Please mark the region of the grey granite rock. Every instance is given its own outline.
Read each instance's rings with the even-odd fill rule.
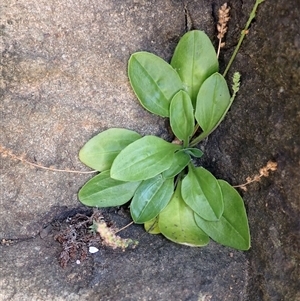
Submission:
[[[0,228],[1,233],[0,300],[166,300],[217,301],[300,300],[298,287],[299,263],[300,158],[299,47],[299,8],[293,0],[282,1],[276,0],[263,3],[229,75],[237,69],[242,73],[242,84],[239,94],[225,120],[201,147],[206,151],[201,163],[217,176],[235,184],[244,183],[246,176],[252,176],[270,159],[278,161],[278,170],[241,193],[246,203],[252,236],[252,249],[247,252],[240,252],[211,243],[207,248],[192,248],[176,245],[159,236],[146,235],[140,226],[131,226],[121,235],[139,239],[139,246],[124,252],[103,247],[78,265],[74,261],[63,270],[57,261],[62,247],[54,238],[56,220],[65,225],[69,217],[82,209],[77,198],[77,191],[91,175],[60,173],[31,168],[17,161],[1,157],[1,195]],[[87,140],[99,132],[111,127],[122,127],[171,139],[164,120],[147,113],[138,103],[129,85],[127,75],[127,61],[131,53],[140,50],[147,50],[169,60],[178,40],[189,27],[205,30],[215,43],[215,19],[218,6],[214,1],[97,0],[64,1],[46,0],[2,0],[0,15],[1,20],[0,43],[2,76],[0,80],[1,101],[0,144],[18,155],[24,155],[27,160],[62,169],[88,170],[78,161],[78,152]],[[232,8],[226,47],[221,54],[221,68],[228,61],[254,1],[234,1],[229,2]],[[126,224],[128,219],[114,211],[109,213],[112,220],[119,226]]]

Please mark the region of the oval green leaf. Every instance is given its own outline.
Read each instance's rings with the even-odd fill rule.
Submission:
[[[170,167],[173,161],[174,153],[177,150],[181,148],[181,146],[170,143],[156,136],[146,136],[132,143],[120,152],[113,162],[111,169],[111,177],[118,180],[125,181],[139,181],[149,179],[161,173]]]
[[[194,214],[192,210],[186,205],[181,196],[181,182],[179,182],[171,200],[164,210],[159,214],[158,221],[158,225],[160,230],[163,235],[172,241],[181,244],[191,246],[204,246],[208,244],[209,240],[209,236],[202,231],[196,224],[194,218]]]
[[[201,85],[210,75],[218,71],[219,66],[217,56],[214,48],[208,36],[203,31],[193,30],[185,34],[180,40],[175,50],[171,63],[172,67],[177,71],[183,83],[185,89],[188,93],[195,108],[195,106],[197,95]]]
[[[130,210],[132,218],[135,223],[144,223],[154,218],[163,210],[170,200],[174,191],[174,179],[164,179],[161,174],[156,177],[143,181],[138,188],[135,193],[130,206]]]
[[[191,163],[189,166],[189,171],[186,177],[182,181],[182,196],[185,203],[196,213],[203,218],[210,221],[214,221],[219,220],[222,214],[224,209],[223,198],[221,190],[217,179],[208,171],[202,167],[195,168]]]
[[[120,152],[123,149],[131,143],[141,138],[141,135],[133,131],[125,129],[119,128],[112,128],[107,130],[100,133],[89,140],[83,147],[79,153],[79,159],[86,165],[98,171],[108,170],[111,166],[115,158]]]
[[[189,155],[182,150],[179,151],[174,154],[174,156],[173,161],[170,167],[162,173],[162,175],[165,179],[170,178],[172,178],[179,174],[189,163],[191,160]]]
[[[223,180],[219,180],[219,184],[221,188],[223,194],[224,200],[224,211],[222,216],[219,221],[214,222],[206,220],[195,214],[195,220],[198,226],[214,240],[219,243],[223,245],[228,246],[240,250],[248,250],[250,247],[250,234],[247,216],[243,201],[241,197],[237,191],[229,184]]]
[[[179,90],[183,89],[183,85],[176,71],[165,61],[159,57],[151,53],[145,52],[138,52],[131,55],[128,64],[128,75],[133,89],[143,107],[155,114],[165,117],[169,117],[169,110],[170,102],[173,97]]]
[[[219,124],[224,117],[228,109],[231,104],[231,98],[227,84],[223,76],[218,73],[214,73],[204,82],[199,91],[197,98],[195,117],[203,132],[204,133],[200,135],[207,135],[213,131]]]
[[[194,131],[194,123],[195,125],[194,116],[194,111],[191,100],[187,92],[183,91],[179,91],[179,92],[175,94],[171,101],[170,108],[170,123],[172,130],[175,135],[179,140],[184,141],[184,145],[188,145],[189,139],[192,135]]]
[[[88,206],[103,207],[110,207],[123,205],[131,199],[134,193],[140,184],[140,182],[125,182],[116,180],[111,178],[109,171],[104,171],[87,182],[80,190],[78,194],[79,199],[83,204]]]

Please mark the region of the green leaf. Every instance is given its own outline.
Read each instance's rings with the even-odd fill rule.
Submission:
[[[128,64],[128,75],[133,89],[144,108],[153,113],[165,117],[169,117],[169,108],[170,102],[173,97],[179,90],[183,89],[183,85],[176,71],[165,61],[159,57],[151,53],[145,52],[138,52],[131,55]]]
[[[159,234],[161,233],[158,225],[158,217],[157,217],[153,219],[144,223],[144,227],[145,231],[151,234]]]
[[[167,179],[168,178],[172,178],[174,177],[182,171],[188,164],[191,160],[189,155],[184,152],[183,150],[178,150],[174,155],[173,161],[170,167],[162,173],[163,177]]]
[[[167,205],[171,198],[174,191],[174,179],[164,179],[161,174],[156,177],[143,181],[136,191],[130,205],[130,210],[132,218],[135,223],[144,223],[156,217],[161,211]]]
[[[159,214],[158,221],[159,228],[162,234],[169,239],[174,242],[185,245],[194,246],[202,246],[207,245],[209,241],[209,237],[196,225],[194,218],[194,214],[192,210],[186,205],[181,196],[181,182],[179,182],[171,200],[164,210]]]
[[[178,73],[184,85],[184,88],[188,93],[195,108],[196,98],[201,85],[210,75],[218,71],[218,61],[215,50],[208,36],[203,31],[195,30],[187,33],[181,38],[175,50],[171,63],[173,67]]]
[[[214,130],[224,117],[224,112],[227,112],[228,108],[231,104],[231,98],[226,81],[222,75],[218,73],[214,73],[204,82],[199,91],[197,98],[197,102],[196,106],[195,117],[198,123],[203,131],[203,135],[207,136],[210,133]]]
[[[141,135],[133,131],[125,129],[119,128],[111,128],[95,136],[88,141],[79,152],[79,159],[86,165],[98,171],[108,170],[111,166],[114,159],[120,152],[124,148],[141,137]]]
[[[190,156],[197,158],[201,158],[203,156],[203,152],[199,149],[195,148],[185,148],[184,151],[186,154],[192,155]]]
[[[221,190],[217,179],[208,171],[202,167],[195,168],[191,163],[189,166],[189,171],[187,175],[182,182],[182,196],[185,203],[196,213],[203,218],[207,220],[214,221],[219,220],[222,214],[224,209],[223,198]]]
[[[248,250],[250,247],[250,235],[248,221],[243,201],[241,197],[237,191],[229,184],[223,180],[219,180],[220,187],[221,187],[224,199],[224,211],[222,216],[219,221],[214,222],[206,220],[195,214],[195,219],[198,226],[205,232],[214,240],[219,243],[236,249],[243,250]]]
[[[125,148],[120,153],[115,159],[111,168],[111,177],[118,180],[127,181],[139,181],[148,179],[154,177],[170,167],[173,161],[175,151],[181,148],[181,146],[167,142],[162,139],[155,136],[146,136],[132,143]]]
[[[174,95],[171,101],[170,108],[170,123],[172,130],[175,135],[179,140],[184,141],[184,145],[188,145],[189,139],[192,135],[194,131],[194,123],[195,125],[194,116],[194,110],[189,95],[184,91],[180,91]]]
[[[80,190],[78,194],[79,200],[85,205],[89,206],[104,207],[108,207],[119,206],[129,201],[132,197],[137,188],[140,184],[140,182],[125,182],[116,180],[111,178],[109,171],[104,171],[94,177],[85,184]]]

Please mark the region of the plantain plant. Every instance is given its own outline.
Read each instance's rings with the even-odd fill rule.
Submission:
[[[153,114],[169,118],[171,128],[176,138],[172,144],[156,136],[148,135],[143,137],[135,131],[119,128],[112,128],[100,133],[87,142],[78,155],[82,162],[100,173],[87,182],[79,191],[79,198],[82,203],[89,206],[104,207],[120,206],[130,201],[130,212],[134,223],[143,224],[146,230],[153,234],[160,233],[173,242],[193,246],[203,246],[209,243],[210,238],[223,245],[242,250],[250,249],[250,238],[248,222],[243,200],[237,191],[226,181],[217,179],[207,170],[195,163],[204,153],[195,146],[215,130],[225,116],[232,103],[239,88],[239,73],[234,74],[231,97],[226,81],[219,71],[218,59],[214,48],[209,38],[203,31],[194,30],[185,34],[180,40],[176,48],[170,64],[154,54],[146,52],[138,52],[131,55],[128,64],[128,74],[131,85],[142,106]]]

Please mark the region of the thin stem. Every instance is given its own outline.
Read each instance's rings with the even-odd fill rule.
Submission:
[[[70,173],[85,174],[89,174],[97,172],[99,172],[95,170],[91,171],[82,171],[63,169],[58,169],[50,167],[46,167],[42,165],[35,163],[31,162],[27,160],[21,156],[20,157],[14,154],[9,150],[6,149],[0,145],[0,153],[3,157],[7,157],[7,156],[13,159],[13,160],[17,160],[25,164],[38,168],[55,172],[65,172]]]
[[[189,144],[189,139],[185,140],[183,142],[183,148],[187,148]]]
[[[98,171],[92,170],[94,171],[80,171],[76,170],[58,169],[50,167],[46,167],[38,164],[33,163],[22,158],[16,157],[14,158],[24,163],[34,167],[38,168],[55,172],[63,172],[70,173],[85,174],[89,174],[97,172]]]
[[[219,58],[219,55],[220,53],[222,40],[220,38],[219,41],[217,52],[217,58]]]
[[[199,141],[195,143],[195,139],[196,141],[199,137],[199,136],[195,138],[190,142],[192,143],[189,143],[189,146],[192,147],[199,143],[201,141]],[[193,138],[199,128],[200,127],[199,124],[196,124],[195,128],[194,126],[194,131],[192,136]],[[201,137],[201,134],[200,135]]]
[[[199,128],[199,124],[196,124],[195,128],[194,126],[194,133],[193,131],[192,138],[194,136]]]
[[[249,27],[252,21],[255,17],[256,11],[258,7],[261,3],[265,1],[266,0],[256,0],[255,4],[251,12],[245,27],[242,31],[241,34],[240,38],[236,47],[225,70],[223,74],[224,78],[225,77],[231,66],[237,54],[244,39],[244,38],[248,32]]]
[[[260,176],[259,176],[256,178],[250,180],[245,183],[238,185],[233,185],[234,188],[242,188],[246,186],[251,183],[256,182],[258,182],[262,176],[261,174]]]
[[[125,226],[113,233],[115,234],[120,232],[128,227],[134,223],[133,221],[131,222]]]
[[[195,146],[201,141],[207,137],[211,132],[208,132],[204,134],[204,132],[202,133],[197,137],[190,143],[190,147],[194,147]]]

